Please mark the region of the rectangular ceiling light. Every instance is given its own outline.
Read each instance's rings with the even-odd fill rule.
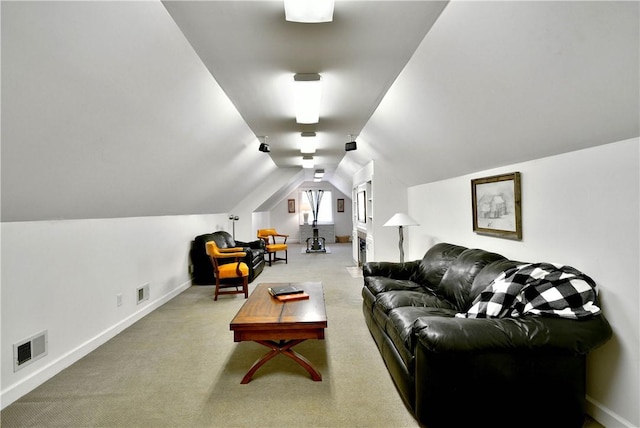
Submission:
[[[333,20],[334,0],[284,0],[285,17],[286,21],[304,23],[317,23],[330,22]]]
[[[312,156],[303,156],[302,161],[302,168],[309,169],[314,167],[314,160]]]
[[[319,113],[321,94],[321,76],[318,74],[301,74],[299,73],[294,75],[294,97],[296,117],[296,122],[300,124],[314,124],[319,122]]]
[[[315,153],[316,149],[315,142],[316,132],[301,132],[301,139],[300,152],[304,154]]]
[[[313,177],[318,179],[323,177],[324,175],[324,169],[316,169]]]

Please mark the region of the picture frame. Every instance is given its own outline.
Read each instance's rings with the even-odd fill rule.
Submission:
[[[295,199],[288,199],[288,213],[295,213]]]
[[[338,199],[337,200],[337,212],[344,212],[344,199],[340,198]]]
[[[471,180],[472,207],[473,219],[473,229],[475,233],[517,240],[522,240],[521,199],[521,177],[519,172],[504,174],[481,178]]]
[[[362,223],[366,223],[366,194],[365,190],[364,190],[357,192],[357,220]]]

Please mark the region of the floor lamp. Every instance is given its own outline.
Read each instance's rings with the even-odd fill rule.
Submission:
[[[232,231],[233,229],[232,236],[235,241],[235,221],[237,221],[239,220],[239,216],[231,214],[228,218],[230,219],[228,220],[232,220]]]
[[[402,213],[396,213],[382,226],[397,226],[399,229],[399,242],[400,258],[400,262],[403,263],[404,261],[403,236],[403,227],[410,226],[414,226],[419,225],[416,221],[406,214]]]

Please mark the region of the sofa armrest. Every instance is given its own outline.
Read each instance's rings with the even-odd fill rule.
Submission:
[[[412,276],[419,266],[419,261],[411,261],[402,263],[392,262],[366,262],[363,266],[363,277],[372,276],[377,276],[386,277],[392,279],[409,280]]]
[[[467,352],[524,349],[529,350],[556,349],[580,355],[585,355],[611,338],[612,330],[606,318],[601,314],[591,318],[579,320],[532,316],[520,318],[483,319],[463,318],[421,317],[414,322],[414,329],[418,346],[424,347],[427,352],[441,353],[448,352]]]
[[[263,239],[258,239],[256,240],[247,242],[241,241],[235,241],[236,245],[240,247],[244,247],[254,249],[260,249],[264,250],[265,248],[265,243]]]

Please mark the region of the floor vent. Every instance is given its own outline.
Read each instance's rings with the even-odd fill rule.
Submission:
[[[14,357],[14,372],[30,364],[47,355],[48,349],[48,334],[46,330],[31,337],[21,341],[13,345]]]
[[[140,303],[149,299],[149,283],[146,283],[137,289],[137,304],[141,304]]]

